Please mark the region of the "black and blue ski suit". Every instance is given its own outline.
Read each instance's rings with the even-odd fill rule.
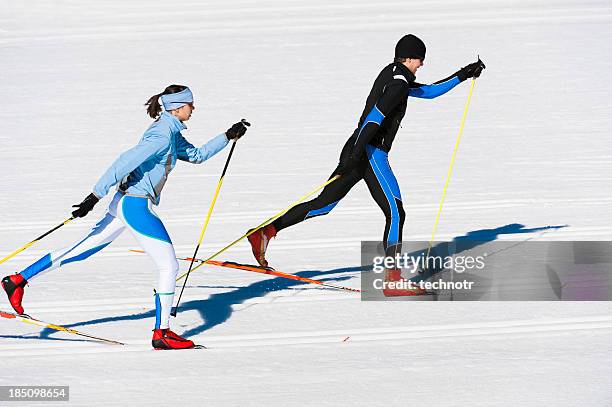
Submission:
[[[399,185],[388,161],[388,154],[406,110],[408,96],[431,99],[446,93],[466,78],[459,71],[449,77],[430,85],[415,83],[415,76],[402,63],[391,63],[380,72],[373,85],[357,127],[342,149],[338,166],[331,175],[342,173],[342,177],[326,186],[318,197],[310,201],[297,205],[273,223],[277,231],[313,217],[328,214],[358,181],[364,179],[372,196],[385,215],[386,223],[383,240],[388,255],[392,255],[402,240],[402,230],[405,217]]]

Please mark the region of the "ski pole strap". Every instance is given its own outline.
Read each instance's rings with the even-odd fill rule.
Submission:
[[[449,185],[456,157],[464,127],[475,84],[475,79],[472,79],[468,97],[463,113],[459,130],[452,156],[445,183],[440,201],[439,207],[429,243],[426,258],[429,256],[433,243],[438,224],[441,214],[446,195],[447,189]]]

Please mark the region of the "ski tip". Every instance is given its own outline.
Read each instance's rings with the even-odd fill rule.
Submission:
[[[0,316],[1,316],[8,319],[13,319],[17,317],[17,314],[11,313],[10,312],[0,311]]]

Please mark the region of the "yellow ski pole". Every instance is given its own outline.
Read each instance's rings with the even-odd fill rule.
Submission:
[[[475,84],[475,79],[472,79],[468,97],[463,113],[459,131],[452,156],[445,183],[440,201],[439,207],[434,225],[425,260],[426,261],[429,256],[433,243],[438,224],[441,214],[446,195],[447,189],[449,185],[451,176],[460,142],[464,127]]]
[[[75,218],[71,217],[61,223],[45,233],[13,252],[0,260],[0,264],[1,264],[23,251],[25,250],[56,230],[70,222]]]
[[[190,273],[192,269],[194,263],[194,259],[197,258],[197,254],[200,246],[203,240],[211,215],[222,185],[229,163],[234,151],[236,144],[236,139],[234,139],[233,143],[220,178],[217,184],[215,192],[208,211],[202,230],[197,244],[188,270],[186,274],[185,273],[186,277],[177,301],[176,305],[170,314],[174,317],[176,317],[178,307]]]
[[[53,324],[36,319],[29,316],[25,314],[17,314],[9,312],[0,311],[0,317],[10,319],[14,319],[18,321],[42,327],[64,332],[89,338],[107,343],[121,345],[125,345],[124,343],[91,335],[72,329],[59,325]]]
[[[216,257],[261,228],[284,214],[292,208],[302,202],[328,185],[340,178],[340,175],[336,175],[327,181],[300,198],[281,211],[272,216],[261,223],[256,227],[232,242],[212,255],[205,259],[198,265],[191,270],[192,272]],[[185,277],[188,273],[185,273],[178,277],[176,281],[178,281]]]

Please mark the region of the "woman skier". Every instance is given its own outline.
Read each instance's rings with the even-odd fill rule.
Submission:
[[[207,160],[223,149],[231,139],[236,139],[244,135],[249,124],[244,120],[235,124],[224,133],[215,137],[199,148],[195,147],[184,138],[181,133],[195,108],[192,93],[188,87],[180,85],[170,85],[162,92],[151,97],[146,104],[148,114],[155,120],[146,131],[137,145],[120,155],[94,186],[93,191],[80,203],[74,206],[73,217],[83,217],[91,211],[96,203],[106,195],[112,186],[118,184],[117,191],[114,195],[105,214],[85,236],[70,246],[47,254],[19,273],[2,279],[2,286],[17,314],[24,313],[22,302],[25,285],[40,274],[68,263],[83,260],[106,247],[126,229],[130,230],[143,250],[148,254],[157,266],[159,275],[155,297],[156,321],[151,345],[156,349],[182,349],[195,347],[192,341],[181,337],[169,329],[169,320],[175,289],[175,281],[179,267],[171,240],[162,222],[152,210],[152,205],[158,205],[162,189],[169,174],[178,160],[199,164]]]

